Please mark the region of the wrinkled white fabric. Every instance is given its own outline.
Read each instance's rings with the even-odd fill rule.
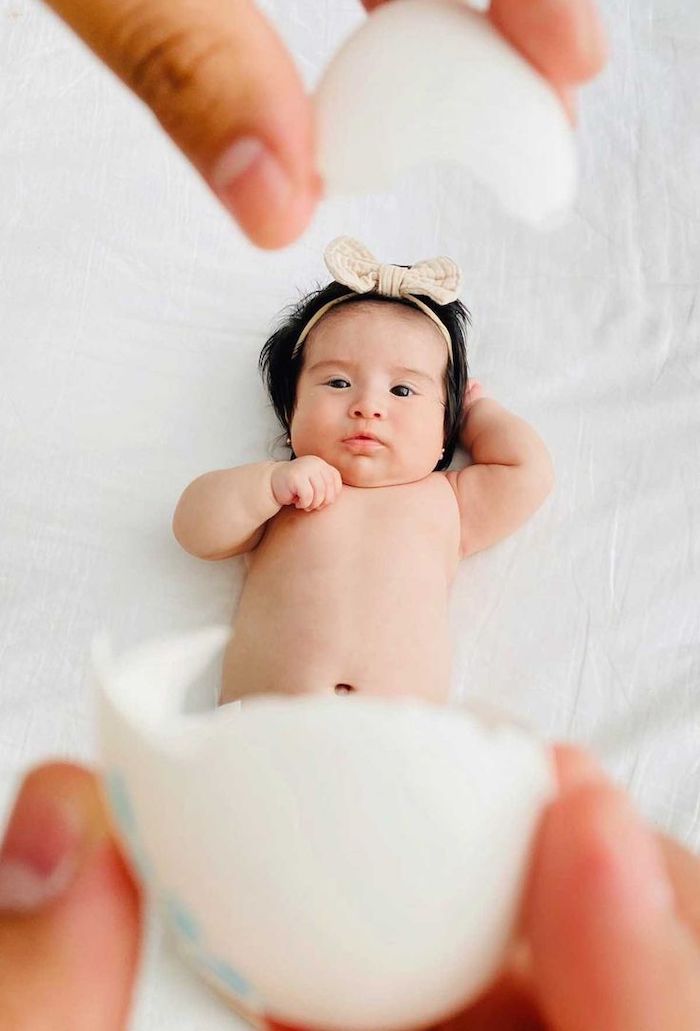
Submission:
[[[279,433],[257,375],[257,355],[281,308],[329,277],[321,257],[326,241],[347,232],[404,264],[432,254],[451,255],[463,270],[462,296],[473,315],[469,367],[490,393],[535,426],[551,448],[557,471],[556,491],[526,527],[505,542],[462,563],[452,597],[455,692],[490,700],[549,736],[587,744],[631,793],[645,815],[696,849],[700,846],[700,192],[700,10],[694,0],[601,0],[613,63],[578,95],[581,186],[569,223],[541,237],[513,220],[457,167],[417,169],[390,193],[323,204],[302,240],[278,253],[250,246],[143,106],[42,5],[0,1],[0,548],[0,800],[4,812],[21,771],[48,756],[94,757],[94,732],[86,676],[89,642],[101,625],[109,628],[116,648],[229,618],[244,576],[244,562],[202,563],[182,552],[170,532],[171,513],[183,487],[203,471],[267,458]],[[136,1031],[234,1026],[218,1001],[153,946],[133,1023]],[[336,48],[364,16],[358,3],[268,0],[260,6],[273,17],[311,89]],[[217,669],[200,688],[214,697]]]

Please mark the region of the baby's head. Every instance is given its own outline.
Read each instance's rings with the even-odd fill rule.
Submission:
[[[442,305],[424,295],[415,295],[436,314],[450,336],[450,347],[438,325],[413,302],[372,292],[354,294],[329,309],[312,327],[298,349],[296,345],[304,327],[323,306],[349,292],[347,286],[334,281],[287,308],[278,329],[267,339],[260,356],[260,366],[275,413],[291,442],[292,458],[313,453],[338,469],[345,484],[362,487],[374,487],[413,482],[449,466],[459,437],[464,395],[468,385],[466,334],[470,313],[458,299]],[[374,435],[380,444],[349,443],[347,437],[364,433]]]

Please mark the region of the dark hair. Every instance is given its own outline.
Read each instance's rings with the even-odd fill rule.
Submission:
[[[320,287],[284,309],[278,327],[263,345],[259,360],[259,368],[273,407],[286,436],[289,431],[295,407],[297,385],[303,367],[305,347],[301,347],[297,356],[291,357],[297,340],[307,322],[328,302],[348,293],[348,287],[335,280],[324,287]],[[468,372],[466,346],[467,327],[471,325],[471,315],[459,299],[442,305],[423,295],[415,295],[435,313],[448,330],[452,345],[452,357],[448,359],[444,382],[446,397],[443,434],[444,452],[434,471],[442,470],[449,466],[459,439],[464,397],[468,384]],[[363,301],[401,303],[415,310],[420,310],[408,300],[367,292],[349,298],[342,305]],[[341,307],[337,304],[331,311]]]

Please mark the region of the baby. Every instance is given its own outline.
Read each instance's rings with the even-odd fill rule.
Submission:
[[[273,406],[287,433],[293,456],[287,461],[267,461],[206,473],[190,483],[179,500],[173,519],[174,536],[188,553],[211,561],[246,554],[248,571],[232,635],[224,657],[221,704],[261,693],[356,693],[391,697],[416,696],[435,703],[447,702],[450,688],[449,587],[460,560],[497,542],[520,527],[542,503],[553,487],[553,463],[535,430],[468,382],[465,337],[470,315],[457,298],[461,271],[450,259],[438,258],[409,267],[378,264],[362,244],[342,236],[327,246],[324,259],[335,281],[301,301],[264,346],[260,360]],[[474,462],[462,471],[446,471],[459,442]]]

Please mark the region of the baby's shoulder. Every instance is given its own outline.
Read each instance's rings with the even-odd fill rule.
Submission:
[[[420,496],[423,503],[442,504],[450,508],[454,506],[457,492],[456,476],[459,474],[455,471],[437,471],[429,474],[424,480],[420,481],[423,490]]]

